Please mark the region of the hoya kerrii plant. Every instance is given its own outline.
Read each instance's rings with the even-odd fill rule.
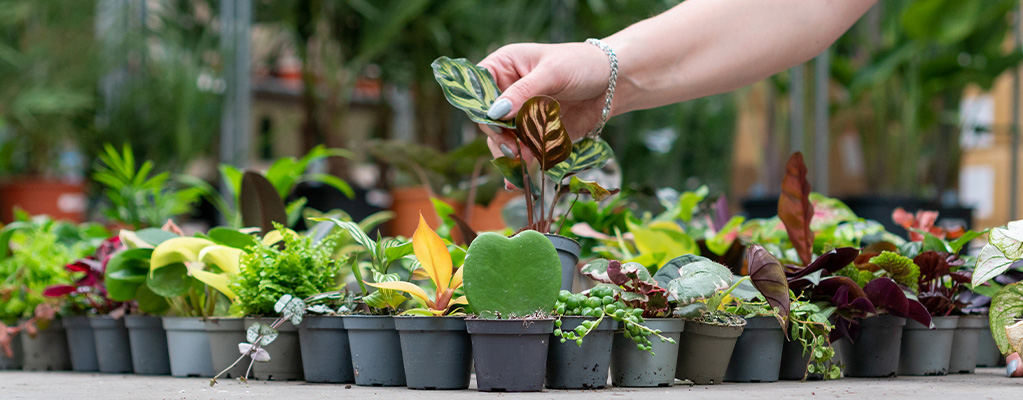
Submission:
[[[462,270],[464,291],[470,309],[481,319],[530,319],[544,316],[555,308],[561,284],[561,266],[557,251],[547,237],[534,230],[526,230],[509,238],[493,232],[482,233],[469,245]]]
[[[532,97],[522,105],[513,123],[491,119],[486,116],[487,110],[501,93],[490,72],[465,60],[440,57],[432,63],[435,77],[449,102],[466,113],[472,121],[505,130],[516,138],[517,149],[509,149],[505,155],[492,161],[495,166],[508,181],[525,191],[527,214],[527,228],[544,233],[554,233],[561,230],[553,225],[561,216],[555,214],[562,196],[570,193],[575,195],[574,203],[581,194],[587,194],[599,201],[619,191],[605,189],[595,182],[580,179],[577,175],[586,170],[602,168],[614,155],[607,143],[600,139],[586,138],[574,144],[560,119],[560,104],[552,98],[545,96]],[[527,160],[531,157],[539,171],[534,174]],[[564,213],[572,210],[570,204]]]

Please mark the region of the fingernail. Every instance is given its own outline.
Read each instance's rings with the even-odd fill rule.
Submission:
[[[507,99],[499,99],[489,108],[487,114],[488,118],[496,120],[508,114],[511,110],[512,103]]]
[[[511,158],[514,158],[515,156],[512,150],[505,144],[501,144],[500,143],[499,148],[504,155]]]
[[[1019,360],[1013,360],[1009,362],[1008,362],[1006,367],[1006,371],[1007,375],[1011,377],[1016,371],[1019,366],[1020,362]]]

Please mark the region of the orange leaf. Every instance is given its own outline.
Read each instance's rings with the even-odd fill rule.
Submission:
[[[462,286],[463,282],[463,272],[464,268],[460,268],[455,271],[454,275],[452,278],[449,286],[452,290],[457,289]]]
[[[452,276],[452,262],[450,254],[444,242],[430,227],[421,214],[419,224],[412,238],[414,252],[420,264],[433,281],[437,287],[437,292],[441,293],[447,288]]]

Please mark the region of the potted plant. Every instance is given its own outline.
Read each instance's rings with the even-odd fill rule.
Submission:
[[[677,353],[677,340],[682,328],[681,319],[660,318],[668,314],[666,299],[663,291],[658,288],[644,267],[636,263],[623,264],[617,260],[598,259],[585,264],[582,273],[601,283],[583,294],[572,294],[566,291],[560,292],[554,315],[559,315],[554,336],[559,341],[554,343],[548,358],[548,383],[549,387],[574,389],[601,388],[606,384],[609,363],[613,385],[638,387],[663,385],[673,380],[673,373],[663,368],[652,368],[659,363],[672,364]]]
[[[422,287],[409,282],[401,281],[365,283],[376,288],[394,290],[411,295],[418,307],[407,310],[394,318],[395,327],[399,334],[407,386],[412,389],[465,389],[469,386],[472,355],[472,347],[461,308],[468,304],[465,296],[459,296],[455,293],[461,289],[463,281],[463,268],[454,269],[452,255],[442,238],[434,232],[420,213],[420,223],[411,239],[418,268],[412,272],[423,271],[435,288],[435,294],[431,297]],[[457,253],[464,259],[465,252],[456,246]]]
[[[359,312],[343,316],[344,328],[347,329],[356,384],[362,386],[404,386],[406,382],[400,337],[395,327],[394,315],[407,300],[400,292],[390,289],[378,289],[370,294],[362,277],[364,268],[370,272],[374,283],[402,281],[400,274],[390,272],[392,265],[413,252],[412,243],[393,238],[379,238],[373,241],[359,224],[334,218],[316,220],[331,222],[348,233],[357,245],[348,249],[348,255],[353,264],[351,270],[361,292],[361,303],[366,306]]]
[[[830,333],[834,326],[829,320],[835,308],[826,303],[815,303],[800,299],[793,299],[790,310],[789,319],[789,332],[782,350],[782,356],[779,374],[779,380],[836,379],[841,378],[841,368],[837,362],[835,349],[830,345]]]
[[[1023,348],[1020,348],[1021,326],[1018,321],[1021,316],[1020,308],[1023,303],[1023,284],[1018,282],[1003,286],[991,299],[989,315],[991,334],[1002,355],[1007,356],[1007,372],[1009,376],[1023,376],[1023,366],[1018,355]],[[975,287],[982,285],[1006,272],[1023,258],[1023,220],[1009,222],[1005,227],[994,228],[990,231],[988,242],[982,249],[978,256],[971,283]]]
[[[580,179],[576,176],[583,171],[602,167],[614,156],[609,145],[600,139],[586,138],[574,144],[560,121],[560,104],[552,98],[545,96],[534,97],[524,102],[513,123],[491,119],[486,116],[487,110],[501,93],[490,72],[463,59],[440,57],[431,64],[435,76],[450,104],[466,112],[472,121],[493,126],[511,133],[518,139],[516,149],[506,149],[504,156],[491,161],[508,182],[524,190],[527,214],[527,228],[546,234],[558,250],[562,266],[562,290],[571,290],[581,248],[575,240],[555,234],[561,230],[553,225],[559,219],[556,214],[560,199],[566,194],[588,194],[599,201],[619,191],[617,189],[609,191],[596,183]],[[530,154],[539,170],[537,178],[533,176],[525,154]],[[561,214],[568,213],[572,207],[571,203]],[[523,153],[522,146],[529,152]]]

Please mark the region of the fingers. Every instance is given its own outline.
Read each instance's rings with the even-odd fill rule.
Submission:
[[[502,94],[491,106],[488,112],[487,116],[492,119],[509,119],[514,117],[525,101],[532,97],[545,94],[549,95],[554,93],[561,83],[557,82],[557,76],[545,72],[542,67],[532,71],[513,83]]]

